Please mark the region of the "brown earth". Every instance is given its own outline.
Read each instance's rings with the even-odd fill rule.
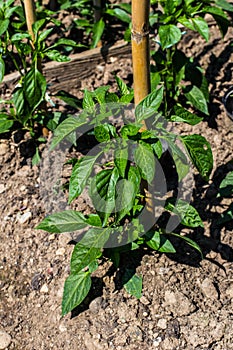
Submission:
[[[45,212],[45,204],[40,195],[40,167],[30,165],[33,151],[27,136],[16,133],[9,138],[0,139],[0,206],[1,210],[0,253],[0,341],[6,333],[12,337],[8,350],[52,350],[70,349],[105,350],[109,349],[146,350],[150,349],[179,350],[229,350],[233,349],[233,247],[232,222],[220,229],[216,225],[216,221],[229,204],[229,200],[216,200],[217,187],[228,171],[233,170],[232,155],[233,123],[227,117],[221,102],[224,92],[233,82],[233,53],[230,44],[233,33],[231,29],[225,39],[221,40],[219,33],[213,25],[210,43],[206,44],[199,36],[187,35],[184,44],[185,50],[189,55],[193,55],[207,71],[207,77],[210,83],[211,102],[210,117],[197,126],[177,126],[181,133],[196,132],[206,137],[211,144],[214,157],[214,169],[210,180],[207,184],[195,175],[196,186],[193,192],[193,203],[199,211],[205,225],[204,229],[198,229],[190,236],[198,242],[202,248],[205,258],[201,261],[197,253],[180,245],[177,254],[167,256],[156,252],[145,251],[137,262],[126,259],[126,263],[136,264],[138,273],[142,273],[144,279],[142,299],[138,300],[128,295],[120,286],[121,271],[114,272],[109,262],[102,263],[93,278],[93,286],[91,292],[83,304],[72,313],[61,319],[61,304],[64,281],[69,272],[69,262],[72,246],[67,244],[71,238],[70,234],[52,235],[33,229],[43,219]],[[82,87],[92,88],[105,84],[115,85],[112,71],[116,71],[127,83],[131,78],[131,60],[116,61],[97,68],[95,75],[82,83]],[[86,202],[79,204],[85,210]],[[190,235],[190,229],[182,231]]]

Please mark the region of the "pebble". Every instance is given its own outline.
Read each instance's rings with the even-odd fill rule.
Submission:
[[[30,212],[26,212],[23,214],[18,213],[17,216],[17,222],[21,223],[19,224],[23,224],[25,223],[32,217],[32,213],[29,211]]]
[[[5,188],[4,184],[0,184],[0,194],[4,192],[5,192],[6,188]]]
[[[67,328],[64,324],[60,324],[59,327],[60,332],[63,332],[61,333],[66,332],[67,332]]]
[[[47,294],[49,290],[48,286],[45,284],[43,284],[40,290],[40,293]]]
[[[56,255],[61,256],[63,256],[64,255],[66,250],[64,249],[66,248],[60,248],[56,251]]]
[[[89,306],[89,310],[93,313],[98,313],[102,306],[103,302],[103,298],[102,297],[98,297],[93,300],[91,302]]]
[[[161,337],[157,337],[153,342],[153,346],[156,347],[158,347],[160,344],[162,340],[162,338]]]
[[[190,299],[180,292],[165,291],[165,303],[162,305],[165,307],[169,306],[170,311],[171,311],[177,315],[182,316],[188,315],[189,313],[194,311],[196,309],[195,308],[194,304],[189,300]]]
[[[9,150],[9,149],[8,145],[4,143],[0,143],[0,155],[5,155]]]
[[[150,301],[144,296],[143,295],[140,299],[140,302],[145,305],[149,305],[150,303]]]
[[[206,297],[212,299],[218,299],[218,292],[215,287],[212,281],[208,278],[205,278],[201,284],[201,288]]]
[[[160,319],[157,324],[158,327],[162,329],[166,329],[167,327],[167,320],[165,319]]]
[[[1,350],[5,349],[10,345],[11,341],[11,336],[3,330],[0,330],[0,348]]]

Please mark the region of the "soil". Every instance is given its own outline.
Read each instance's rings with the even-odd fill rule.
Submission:
[[[109,349],[146,350],[150,349],[177,350],[229,350],[233,349],[233,239],[231,222],[220,228],[215,224],[220,215],[230,203],[229,199],[221,200],[216,197],[218,186],[228,171],[233,170],[232,154],[233,134],[232,122],[227,116],[221,100],[233,80],[233,55],[231,41],[233,30],[229,30],[227,36],[222,40],[215,26],[211,26],[211,41],[207,44],[198,36],[186,34],[182,47],[190,55],[194,56],[207,71],[207,78],[210,84],[210,116],[197,126],[177,126],[181,134],[195,132],[206,137],[211,144],[214,157],[214,169],[210,180],[207,184],[196,173],[192,204],[199,210],[204,223],[204,229],[198,229],[193,233],[188,229],[182,231],[198,242],[203,250],[204,257],[202,261],[197,252],[180,245],[176,254],[166,255],[148,250],[130,260],[125,256],[125,264],[135,264],[138,273],[143,275],[143,295],[140,300],[128,295],[120,284],[121,270],[114,271],[110,262],[103,262],[93,277],[93,285],[90,293],[81,306],[61,319],[61,302],[64,282],[69,273],[69,261],[73,246],[69,243],[71,239],[70,234],[50,235],[34,228],[45,216],[45,204],[40,192],[41,176],[40,167],[31,165],[33,150],[27,134],[16,133],[0,140],[0,205],[1,211],[0,282],[0,338],[9,343],[8,350],[52,350],[70,349],[105,350]],[[127,82],[132,82],[131,61],[123,59],[97,67],[95,75],[82,83],[82,88],[87,87],[91,89],[104,84],[110,84],[113,91],[115,86],[113,71],[117,71],[119,76]],[[84,200],[80,205],[80,209],[87,208]]]

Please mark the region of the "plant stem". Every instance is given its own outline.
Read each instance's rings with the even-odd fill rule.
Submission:
[[[94,21],[95,23],[99,21],[101,19],[102,15],[102,0],[93,0],[94,12]],[[97,47],[101,47],[102,45],[102,41],[100,40],[97,45]]]

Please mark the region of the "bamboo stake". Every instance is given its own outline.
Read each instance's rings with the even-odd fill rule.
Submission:
[[[132,0],[132,29],[131,33],[132,41],[132,53],[133,69],[134,91],[134,100],[136,105],[144,98],[149,94],[151,89],[150,80],[150,59],[149,36],[149,22],[150,0]],[[152,227],[154,223],[154,207],[153,198],[152,194],[147,191],[147,184],[143,181],[142,185],[146,195],[145,201],[148,214],[148,220],[150,220]],[[143,121],[142,131],[147,129],[145,121]]]
[[[32,29],[32,25],[34,24],[36,20],[36,16],[34,0],[24,0],[24,4],[25,10],[26,19],[28,31],[31,36],[33,41],[35,40],[35,36]]]
[[[132,0],[132,51],[134,86],[134,100],[136,105],[145,97],[150,93],[150,60],[149,37],[149,22],[150,0]]]

